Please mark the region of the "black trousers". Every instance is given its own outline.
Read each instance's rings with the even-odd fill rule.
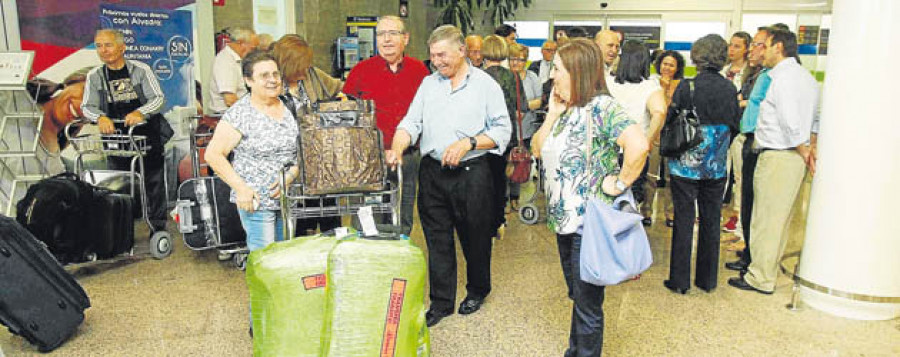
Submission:
[[[580,252],[582,236],[577,234],[556,235],[561,263],[568,290],[568,297],[573,300],[573,308],[570,331],[569,346],[564,355],[566,357],[574,357],[601,356],[603,340],[604,319],[602,307],[605,295],[605,287],[593,285],[582,281],[580,277]]]
[[[495,230],[498,229],[501,225],[506,223],[505,209],[508,199],[507,192],[508,179],[505,172],[508,161],[508,155],[512,149],[507,149],[502,156],[491,154],[483,155],[489,158],[488,159],[493,181],[493,186],[495,190],[492,215],[495,223]]]
[[[151,151],[144,158],[144,166],[146,173],[142,173],[146,190],[147,200],[148,218],[151,222],[155,231],[165,230],[167,218],[166,214],[167,204],[167,196],[165,192],[164,175],[164,161],[161,154]],[[124,157],[109,157],[107,161],[108,168],[113,170],[130,172],[132,159]],[[140,165],[135,162],[135,171],[141,174]],[[134,206],[132,210],[141,211],[141,206]],[[139,196],[139,189],[137,186],[134,191],[136,196]]]
[[[442,313],[452,313],[456,301],[457,269],[454,229],[459,239],[466,262],[467,283],[466,287],[468,296],[483,298],[491,292],[491,260],[492,238],[496,230],[493,201],[495,203],[494,179],[487,155],[463,162],[456,168],[442,167],[440,162],[430,157],[423,157],[420,164],[418,208],[428,250],[431,310]]]
[[[741,207],[741,215],[740,219],[743,226],[743,235],[746,245],[741,256],[741,260],[748,266],[752,260],[750,250],[750,229],[754,198],[754,189],[753,178],[759,155],[758,153],[753,152],[752,147],[754,142],[754,138],[753,134],[745,134],[746,138],[742,150],[743,165],[742,170],[743,177],[741,191],[742,196]]]
[[[690,260],[692,251],[693,229],[695,218],[695,203],[699,211],[700,217],[696,264],[695,285],[706,290],[711,290],[717,286],[717,277],[719,258],[721,206],[726,179],[713,179],[693,180],[671,175],[672,198],[674,207],[674,225],[673,230],[669,280],[676,288],[690,288]]]

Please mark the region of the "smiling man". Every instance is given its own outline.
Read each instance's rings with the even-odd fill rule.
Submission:
[[[444,25],[434,30],[428,41],[432,63],[438,71],[424,79],[394,137],[391,150],[387,152],[388,165],[395,167],[402,162],[401,155],[410,145],[420,139],[422,157],[419,178],[420,185],[418,207],[429,253],[430,308],[426,316],[428,326],[433,326],[446,316],[453,314],[456,296],[457,270],[454,230],[458,236],[467,266],[467,295],[457,310],[461,315],[470,314],[478,310],[491,290],[490,272],[492,239],[496,228],[493,211],[495,188],[486,153],[503,154],[511,135],[511,124],[501,87],[485,72],[470,65],[466,59],[466,49],[461,31],[452,25]]]
[[[421,82],[430,73],[421,61],[405,55],[405,49],[410,37],[403,20],[395,16],[383,16],[377,21],[376,28],[378,55],[363,61],[356,65],[350,73],[343,87],[343,92],[348,95],[360,98],[374,100],[376,109],[376,126],[382,131],[385,149],[390,147],[396,128],[406,113]],[[409,235],[413,226],[413,205],[415,201],[419,158],[418,147],[410,146],[403,154],[403,173],[401,208],[401,223],[402,233]],[[382,218],[383,223],[389,223],[386,216]],[[396,177],[391,178],[396,182]]]
[[[165,99],[159,83],[150,67],[141,62],[128,60],[124,58],[126,48],[123,33],[113,29],[103,29],[96,32],[95,41],[98,56],[104,64],[91,70],[87,75],[81,109],[85,117],[97,124],[101,133],[109,134],[115,131],[127,132],[127,127],[143,124],[135,129],[134,134],[146,136],[149,149],[144,158],[146,173],[144,178],[148,199],[149,218],[156,230],[164,230],[166,222],[166,207],[163,180],[163,144],[160,133],[163,117],[157,114],[164,105]],[[115,170],[130,171],[131,158],[109,157],[108,162],[109,168]]]

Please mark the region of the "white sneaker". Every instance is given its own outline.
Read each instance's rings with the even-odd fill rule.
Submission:
[[[227,252],[219,251],[217,257],[219,261],[227,261],[233,258],[233,254]]]

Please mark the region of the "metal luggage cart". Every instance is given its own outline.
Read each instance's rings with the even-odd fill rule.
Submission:
[[[206,148],[213,135],[214,130],[200,132],[200,121],[204,116],[195,115],[188,118],[189,136],[189,153],[191,160],[192,178],[182,182],[178,189],[179,198],[176,204],[176,220],[179,231],[184,236],[202,231],[204,244],[192,245],[187,238],[183,239],[184,243],[189,249],[197,251],[216,250],[220,253],[231,254],[234,265],[240,269],[245,268],[246,258],[249,253],[244,242],[225,242],[222,238],[223,223],[220,219],[220,214],[218,208],[217,188],[223,189],[222,185],[215,182],[218,178],[201,176],[201,169],[207,169],[209,164],[201,163],[200,156],[201,150]],[[181,192],[192,189],[187,185],[193,185],[193,191],[196,201],[182,198]],[[195,213],[199,214],[199,221],[195,222],[196,217]]]
[[[536,224],[540,218],[540,214],[539,203],[545,199],[544,194],[544,184],[545,176],[543,170],[542,164],[540,159],[535,159],[534,162],[535,167],[532,171],[532,178],[528,181],[520,185],[520,203],[518,211],[518,216],[521,222],[530,225]]]
[[[398,164],[397,169],[397,185],[387,179],[387,168],[385,168],[385,189],[380,191],[315,195],[304,194],[304,186],[302,182],[291,183],[286,189],[286,175],[291,164],[282,169],[280,182],[281,200],[284,235],[288,239],[294,237],[294,223],[296,219],[356,215],[362,207],[372,207],[372,213],[391,214],[392,227],[399,227],[401,201],[402,171]],[[386,227],[379,226],[379,231]]]
[[[146,123],[142,123],[129,127],[126,134],[118,131],[112,134],[93,134],[70,136],[72,127],[91,123],[86,120],[81,120],[68,123],[64,132],[76,152],[75,173],[89,183],[102,186],[102,182],[116,176],[128,175],[130,183],[130,195],[134,198],[140,200],[140,206],[142,217],[149,229],[150,235],[150,255],[157,259],[163,259],[172,253],[173,247],[170,234],[164,230],[155,230],[149,218],[147,197],[145,183],[142,173],[145,172],[144,157],[149,149],[146,136],[134,134],[134,129]],[[109,157],[116,157],[131,158],[130,171],[110,170],[83,170],[83,157],[89,154],[100,154]],[[125,121],[113,119],[114,123],[121,124]]]

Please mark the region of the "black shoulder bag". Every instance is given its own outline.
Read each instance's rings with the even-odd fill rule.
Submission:
[[[690,88],[690,105],[686,106],[680,106],[677,115],[669,117],[661,130],[660,143],[660,155],[666,157],[677,157],[688,150],[699,145],[702,141],[702,137],[698,134],[699,120],[694,103],[694,80],[686,80]]]

